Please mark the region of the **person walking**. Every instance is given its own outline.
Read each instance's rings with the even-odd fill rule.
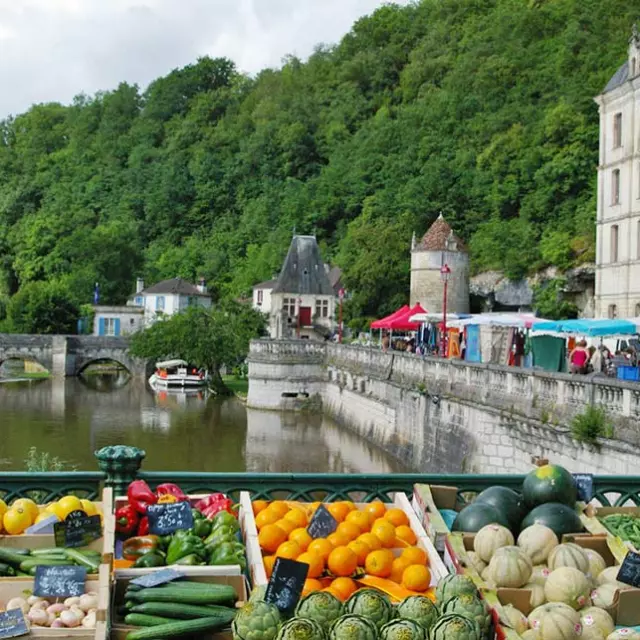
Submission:
[[[578,342],[573,350],[569,355],[570,371],[573,374],[584,374],[586,371],[586,366],[589,359],[589,353],[586,348],[588,343],[583,339]]]

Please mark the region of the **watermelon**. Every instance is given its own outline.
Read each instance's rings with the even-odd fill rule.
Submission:
[[[577,490],[574,478],[567,470],[560,466],[547,464],[532,471],[525,477],[522,493],[526,506],[530,509],[545,503],[561,503],[573,508],[577,498]]]
[[[523,499],[521,495],[515,491],[506,487],[498,486],[493,486],[481,492],[477,497],[475,502],[489,504],[493,506],[500,512],[506,515],[509,522],[509,528],[514,532],[519,531],[520,523],[526,512]]]
[[[565,504],[557,503],[546,503],[538,506],[528,513],[522,521],[522,525],[523,529],[534,524],[540,524],[552,529],[560,540],[564,534],[581,532],[583,528],[581,521],[575,510]]]
[[[504,513],[499,511],[496,507],[486,503],[473,502],[473,503],[463,508],[458,514],[452,526],[452,531],[476,532],[488,524],[497,523],[509,528],[509,524]]]

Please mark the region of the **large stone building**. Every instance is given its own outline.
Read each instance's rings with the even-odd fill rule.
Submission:
[[[602,92],[595,100],[599,106],[600,122],[600,135],[597,202],[596,317],[631,317],[640,316],[640,66],[640,36],[635,25],[628,47],[628,58],[611,79]]]
[[[447,311],[454,313],[469,313],[469,257],[465,245],[455,234],[441,214],[418,243],[413,236],[411,250],[410,305],[420,303],[428,312],[443,312],[444,288],[440,269],[446,264],[450,270],[447,294]]]

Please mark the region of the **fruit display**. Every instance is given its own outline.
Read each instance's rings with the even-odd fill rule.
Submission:
[[[51,599],[47,599],[30,595],[26,597],[14,597],[7,601],[1,611],[7,611],[19,608],[23,613],[30,627],[35,628],[68,629],[77,628],[94,629],[97,623],[98,597],[96,592],[89,592],[77,597],[69,597],[62,601]]]
[[[54,566],[75,565],[85,567],[88,574],[97,574],[101,561],[101,553],[93,550],[67,548],[61,547],[34,549],[0,547],[0,577],[34,576],[38,566]]]

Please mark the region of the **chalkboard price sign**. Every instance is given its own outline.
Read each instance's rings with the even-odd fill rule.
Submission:
[[[640,554],[629,551],[626,555],[618,573],[617,578],[618,581],[625,583],[637,588],[640,587]]]
[[[313,538],[325,538],[336,530],[338,525],[337,521],[323,505],[320,505],[316,510],[307,529],[309,535]]]
[[[38,566],[36,569],[33,592],[35,596],[42,597],[63,598],[79,596],[85,594],[85,585],[87,572],[87,568],[68,565],[70,566]]]
[[[153,572],[130,581],[131,583],[142,587],[149,588],[161,585],[183,577],[183,574],[173,569],[169,568]]]
[[[167,535],[181,529],[187,530],[193,528],[193,516],[189,502],[183,501],[184,502],[150,505],[147,510],[147,515],[149,519],[149,530],[151,534],[158,535]]]
[[[272,574],[268,584],[265,596],[265,601],[276,606],[283,614],[287,615],[293,612],[300,598],[309,569],[309,565],[305,563],[278,557],[275,562]]]
[[[594,489],[593,474],[572,474],[577,488],[577,501],[589,502],[594,498]]]
[[[25,620],[24,615],[21,609],[13,609],[0,613],[0,638],[9,638],[21,636],[29,634],[30,632]]]
[[[86,546],[102,536],[102,528],[100,515],[88,516],[82,511],[73,511],[67,517],[64,522],[54,524],[54,534],[56,546],[61,547],[81,547]]]

